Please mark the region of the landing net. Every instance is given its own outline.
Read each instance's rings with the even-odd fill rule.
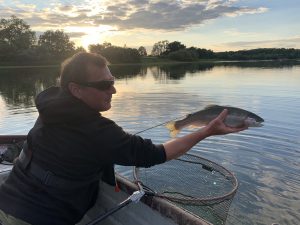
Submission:
[[[143,186],[144,190],[155,195],[155,196],[164,198],[175,203],[179,206],[182,207],[214,224],[225,224],[225,223],[230,205],[238,188],[238,183],[236,177],[229,171],[225,168],[211,161],[193,154],[185,154],[179,158],[165,163],[148,168],[142,168],[134,167],[134,179]]]
[[[9,164],[13,163],[14,159],[19,156],[20,153],[22,149],[23,143],[23,141],[19,142],[11,144],[0,144],[0,163],[5,164]]]

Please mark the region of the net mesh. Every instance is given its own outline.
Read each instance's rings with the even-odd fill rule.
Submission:
[[[7,144],[0,144],[0,163],[3,162],[3,164],[8,163],[13,163],[14,159],[19,156],[20,153],[22,149],[23,143],[24,142],[17,142],[19,143]]]
[[[134,179],[142,184],[145,190],[155,194],[155,196],[161,197],[169,200],[175,203],[179,206],[201,217],[214,224],[225,224],[230,206],[238,187],[238,182],[234,175],[229,171],[220,165],[196,155],[190,154],[185,154],[179,158],[165,163],[148,168],[134,168]]]

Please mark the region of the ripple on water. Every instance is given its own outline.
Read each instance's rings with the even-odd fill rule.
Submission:
[[[2,135],[3,134],[27,134],[27,133],[32,126],[33,126],[38,115],[37,111],[35,107],[23,108],[19,108],[15,107],[9,109],[7,114],[3,117],[0,126]]]

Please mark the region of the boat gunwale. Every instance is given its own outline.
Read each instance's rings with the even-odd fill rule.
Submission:
[[[180,207],[165,199],[159,197],[151,196],[144,196],[141,200],[143,203],[147,205],[154,210],[158,211],[161,215],[169,218],[179,225],[212,225],[212,224],[196,215]],[[133,192],[138,190],[138,186],[131,181],[124,177],[119,174],[116,174],[116,179],[121,190],[129,194],[133,193]]]

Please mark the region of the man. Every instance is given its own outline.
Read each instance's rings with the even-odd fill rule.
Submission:
[[[52,87],[40,93],[36,99],[36,106],[39,112],[39,116],[34,126],[30,131],[27,137],[27,142],[9,177],[0,189],[0,218],[3,224],[61,225],[74,224],[80,221],[84,214],[94,205],[99,187],[99,179],[113,185],[114,180],[113,164],[132,165],[147,167],[173,159],[183,154],[200,141],[209,136],[236,132],[246,129],[246,127],[236,128],[227,127],[223,122],[228,112],[223,112],[214,120],[204,128],[187,135],[159,145],[153,144],[151,140],[127,133],[112,121],[102,116],[99,112],[109,110],[111,106],[112,95],[116,93],[114,85],[114,78],[108,69],[106,60],[102,56],[89,53],[79,53],[63,62],[60,77],[60,87]]]

